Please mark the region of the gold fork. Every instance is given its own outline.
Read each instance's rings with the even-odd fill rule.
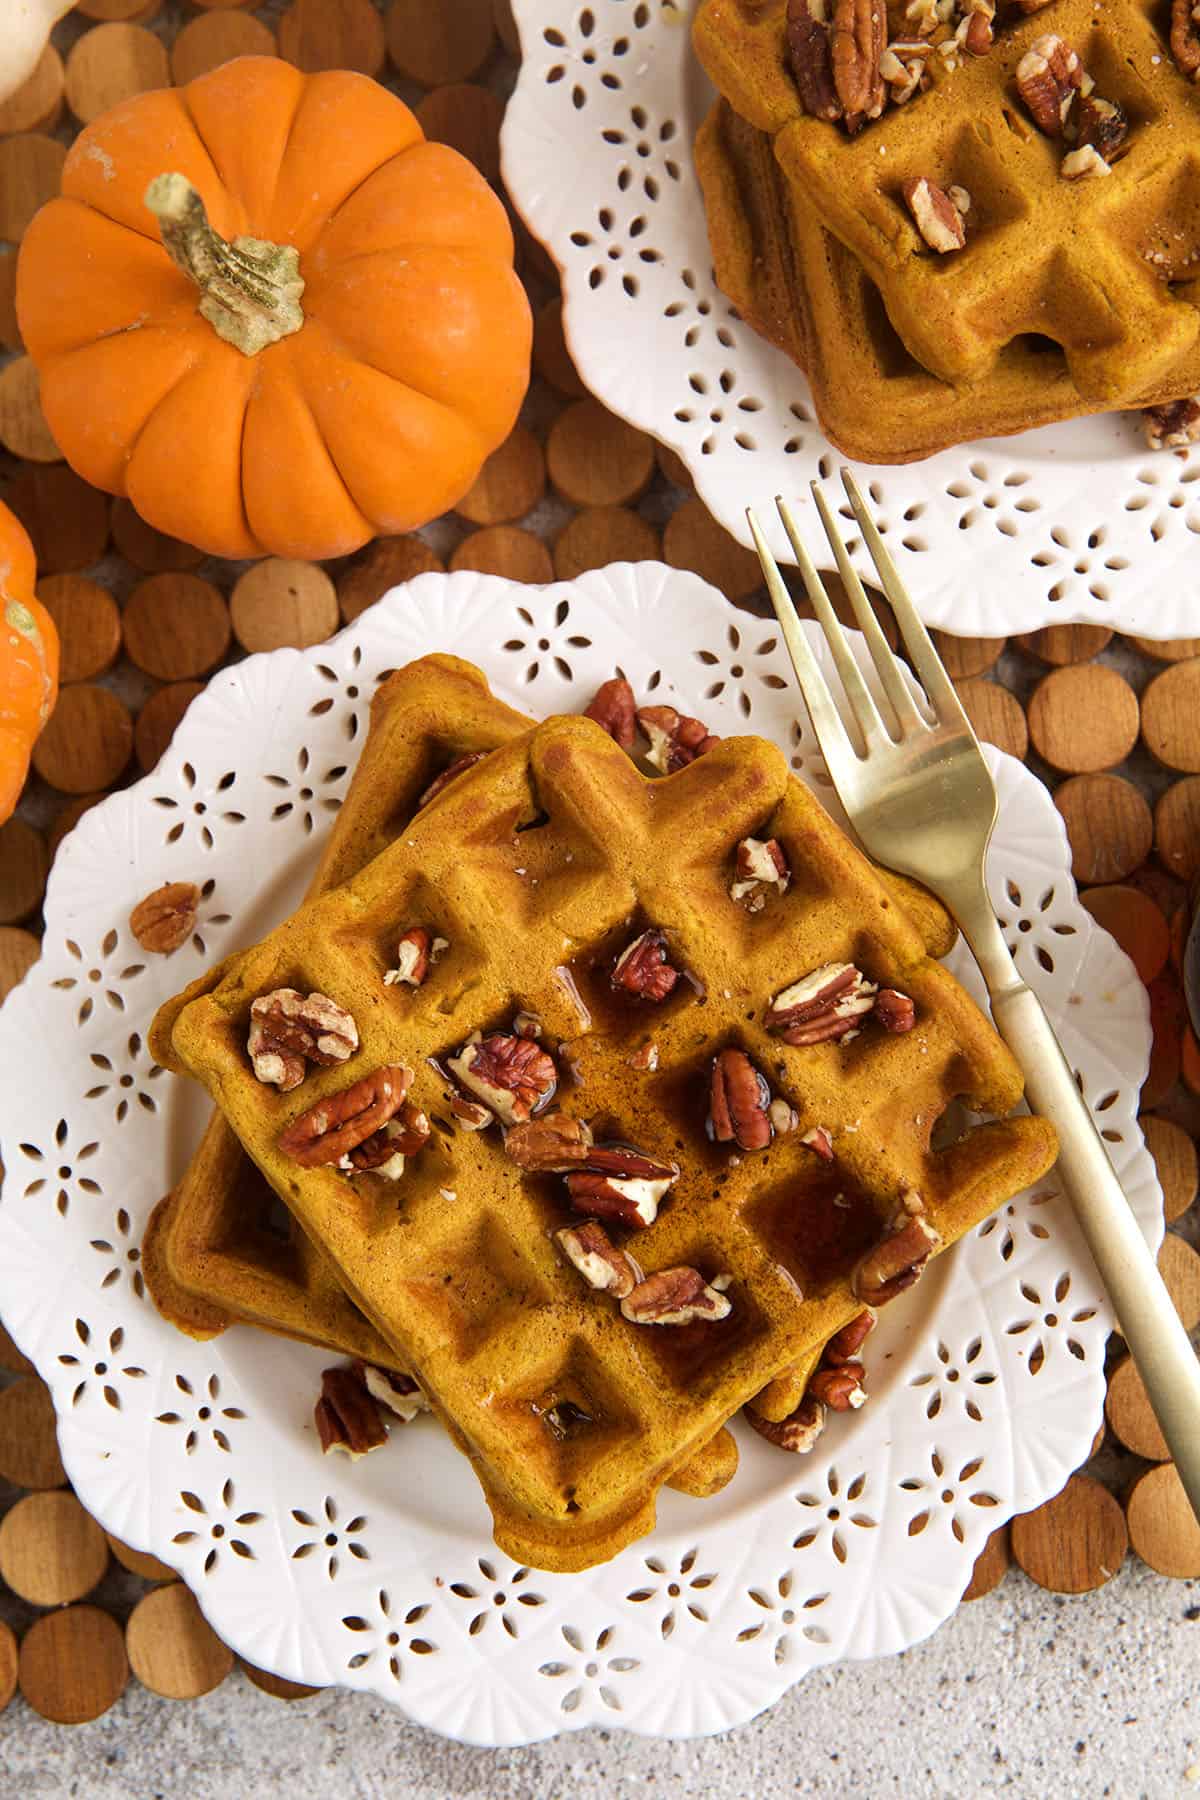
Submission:
[[[986,891],[983,862],[998,811],[995,785],[969,721],[849,471],[841,470],[846,493],[932,714],[932,722],[918,707],[869,603],[820,487],[813,482],[812,495],[857,621],[869,648],[892,717],[886,723],[866,682],[786,503],[776,503],[843,688],[850,720],[863,748],[857,747],[798,620],[795,608],[753,511],[747,514],[775,612],[833,784],[866,850],[873,858],[924,883],[942,900],[959,925],[987,982],[994,1021],[1024,1072],[1029,1104],[1057,1128],[1060,1147],[1058,1174],[1075,1211],[1194,1511],[1200,1519],[1200,1366],[1042,1006],[1019,976]]]

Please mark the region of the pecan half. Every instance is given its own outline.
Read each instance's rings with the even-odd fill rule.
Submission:
[[[1126,143],[1129,132],[1129,118],[1118,104],[1091,93],[1080,97],[1075,113],[1076,135],[1076,155],[1080,150],[1091,149],[1108,165],[1115,161]],[[1062,173],[1067,175],[1066,158],[1062,166]]]
[[[875,1307],[883,1305],[916,1283],[932,1254],[941,1244],[940,1234],[925,1219],[918,1196],[910,1192],[903,1197],[902,1205],[889,1224],[885,1235],[860,1259],[851,1276],[851,1290],[857,1298]]]
[[[768,1031],[780,1033],[786,1043],[795,1046],[844,1039],[857,1033],[859,1020],[873,1009],[876,989],[853,964],[833,963],[824,965],[785,988],[771,1000],[764,1021]]]
[[[577,1225],[564,1227],[555,1232],[554,1236],[567,1258],[594,1290],[610,1292],[618,1299],[625,1298],[643,1279],[641,1268],[625,1251],[612,1244],[601,1224],[594,1220],[586,1220]]]
[[[200,888],[193,882],[173,882],[165,884],[144,897],[133,909],[129,916],[129,927],[136,941],[143,950],[153,954],[170,955],[186,941],[194,929],[200,896]]]
[[[495,1032],[485,1037],[474,1036],[456,1057],[448,1058],[446,1066],[460,1083],[487,1105],[506,1126],[519,1125],[549,1105],[557,1086],[557,1071],[553,1060],[535,1040]]]
[[[825,1347],[823,1360],[832,1365],[854,1358],[877,1323],[877,1316],[871,1308],[867,1307],[831,1337]]]
[[[1047,34],[1038,38],[1021,59],[1016,70],[1016,84],[1022,100],[1038,127],[1049,136],[1059,138],[1063,136],[1076,94],[1084,84],[1084,71],[1076,52],[1057,34]]]
[[[777,839],[760,840],[748,836],[739,842],[736,853],[735,877],[730,889],[730,898],[752,912],[760,911],[765,903],[767,890],[773,889],[780,894],[785,893],[790,882],[790,869],[783,851]]]
[[[384,974],[384,985],[407,984],[416,988],[423,984],[434,961],[448,947],[448,940],[434,935],[429,928],[417,926],[408,928],[401,936],[397,945],[396,966]]]
[[[347,1174],[371,1172],[395,1181],[403,1174],[407,1157],[417,1154],[428,1140],[431,1129],[428,1116],[411,1102],[405,1102],[396,1115],[370,1136],[340,1159],[338,1166]]]
[[[786,19],[786,37],[787,63],[797,87],[805,112],[819,119],[832,122],[841,118],[843,109],[834,84],[830,29],[825,13],[825,0],[788,0]]]
[[[379,1068],[340,1093],[327,1096],[302,1113],[278,1138],[279,1149],[304,1168],[335,1164],[368,1139],[399,1111],[414,1075],[412,1069],[398,1064]]]
[[[675,773],[720,743],[719,737],[712,735],[700,720],[680,714],[674,707],[659,705],[638,709],[637,719],[650,744],[646,759],[664,774]]]
[[[755,1430],[769,1442],[790,1453],[804,1454],[812,1450],[824,1427],[826,1420],[826,1409],[814,1395],[806,1394],[793,1413],[781,1421],[772,1421],[763,1417],[752,1408],[744,1408],[744,1415]]]
[[[592,1133],[586,1122],[559,1112],[550,1112],[514,1126],[505,1135],[504,1148],[508,1156],[522,1169],[531,1172],[567,1172],[584,1166],[592,1146]]]
[[[835,1160],[831,1133],[823,1126],[817,1126],[812,1128],[801,1137],[800,1141],[815,1152],[822,1160],[831,1163]]]
[[[679,1177],[680,1169],[678,1163],[654,1157],[629,1145],[618,1143],[605,1143],[595,1147],[589,1152],[585,1166],[589,1171],[602,1173],[622,1179],[634,1179],[654,1181],[665,1180],[669,1185]]]
[[[627,680],[622,677],[614,677],[602,684],[589,704],[584,710],[584,715],[599,724],[622,750],[632,751],[636,737],[636,705],[633,691]]]
[[[864,120],[877,118],[883,110],[886,98],[886,88],[880,72],[880,63],[887,41],[887,0],[835,0],[831,29],[831,57],[835,89],[844,111],[849,130]]]
[[[1170,42],[1172,55],[1180,71],[1200,83],[1200,0],[1172,0]]]
[[[377,1402],[400,1418],[403,1423],[410,1423],[419,1413],[431,1411],[428,1398],[412,1376],[366,1363],[359,1359],[351,1365],[354,1372],[364,1383],[368,1391]]]
[[[890,988],[881,988],[875,996],[874,1015],[885,1030],[893,1034],[905,1034],[915,1026],[915,1005],[910,997]]]
[[[956,33],[966,51],[973,56],[980,57],[988,54],[993,44],[993,27],[995,15],[995,0],[963,0],[962,8],[963,16]]]
[[[731,1303],[719,1288],[706,1282],[700,1272],[688,1266],[675,1266],[652,1274],[639,1282],[621,1302],[621,1313],[631,1323],[659,1325],[683,1325],[699,1320],[720,1320],[731,1313]]]
[[[488,752],[484,751],[476,751],[461,755],[453,761],[435,777],[418,798],[417,810],[424,808],[459,776],[484,759]]]
[[[678,982],[680,971],[668,960],[666,936],[662,931],[650,928],[640,934],[617,957],[611,973],[611,980],[614,987],[636,997],[657,1003],[666,999]]]
[[[863,1383],[865,1372],[861,1361],[847,1360],[836,1364],[822,1366],[815,1371],[809,1383],[809,1391],[814,1398],[834,1411],[856,1410],[864,1404],[868,1396]]]
[[[1144,425],[1147,444],[1151,449],[1182,448],[1200,441],[1200,395],[1144,410]]]
[[[711,1068],[708,1134],[716,1142],[734,1142],[746,1152],[764,1149],[773,1139],[773,1127],[769,1112],[771,1095],[768,1083],[743,1050],[729,1046],[714,1057]]]
[[[966,238],[964,215],[948,192],[935,182],[922,177],[906,180],[901,187],[902,195],[924,242],[939,254],[947,254],[963,248]]]
[[[252,1003],[247,1048],[258,1081],[277,1085],[281,1092],[288,1092],[303,1080],[307,1062],[327,1067],[346,1060],[360,1047],[356,1024],[349,1012],[320,991],[305,995],[292,988],[281,988],[259,997]]]
[[[674,1176],[651,1178],[642,1176],[628,1177],[587,1170],[568,1173],[565,1184],[573,1207],[576,1211],[612,1219],[632,1229],[641,1230],[653,1223],[662,1200],[673,1184]]]
[[[323,1371],[321,1392],[314,1409],[314,1420],[323,1453],[340,1450],[355,1460],[384,1444],[388,1435],[377,1401],[370,1393],[360,1363],[350,1367],[333,1367]]]

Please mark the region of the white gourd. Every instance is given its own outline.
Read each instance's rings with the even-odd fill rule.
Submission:
[[[52,27],[70,8],[73,0],[0,0],[0,103],[18,90],[34,71],[45,47]]]

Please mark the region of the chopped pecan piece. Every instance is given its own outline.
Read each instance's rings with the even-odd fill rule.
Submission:
[[[495,1114],[487,1107],[456,1093],[449,1100],[450,1110],[463,1129],[470,1131],[483,1130],[495,1122]]]
[[[434,961],[448,947],[448,940],[434,934],[427,927],[411,927],[402,934],[398,942],[396,954],[396,966],[384,974],[384,985],[407,984],[416,988],[423,984]]]
[[[688,1266],[676,1266],[653,1273],[639,1282],[621,1302],[621,1312],[626,1319],[636,1324],[683,1325],[699,1320],[721,1320],[732,1311],[730,1300],[716,1285],[707,1283],[700,1272]]]
[[[496,1032],[485,1037],[474,1036],[456,1057],[446,1059],[452,1075],[509,1126],[520,1124],[548,1106],[557,1088],[557,1071],[553,1059],[533,1040]]]
[[[801,1137],[800,1142],[812,1149],[822,1160],[832,1163],[834,1159],[833,1143],[829,1131],[824,1126],[817,1126],[812,1128]]]
[[[1082,150],[1091,149],[1108,165],[1115,161],[1126,143],[1129,131],[1129,120],[1120,105],[1092,93],[1081,96],[1075,111],[1076,137],[1076,156]],[[1066,174],[1069,157],[1064,159],[1061,173]]]
[[[382,1406],[387,1408],[405,1423],[410,1423],[420,1412],[432,1410],[428,1399],[419,1385],[410,1375],[368,1364],[359,1359],[352,1366],[353,1371],[364,1383],[371,1396]]]
[[[388,1179],[397,1180],[403,1174],[407,1157],[417,1154],[429,1138],[431,1129],[427,1115],[411,1102],[405,1102],[395,1117],[386,1121],[382,1127],[339,1159],[338,1167],[348,1174],[371,1172]]]
[[[774,1445],[790,1453],[805,1454],[812,1450],[824,1427],[826,1419],[825,1407],[814,1395],[806,1394],[793,1413],[781,1421],[772,1421],[763,1417],[751,1407],[745,1408],[745,1417],[757,1432]]]
[[[596,721],[623,750],[632,751],[636,737],[636,704],[632,688],[624,677],[614,677],[602,684],[584,712],[584,716]]]
[[[875,995],[874,1014],[884,1029],[893,1034],[905,1034],[915,1026],[915,1005],[910,997],[890,988],[882,988]]]
[[[550,1112],[514,1126],[505,1134],[504,1147],[507,1154],[522,1169],[531,1172],[568,1172],[585,1164],[593,1143],[591,1131],[586,1122],[559,1112]]]
[[[1038,38],[1021,59],[1016,69],[1016,82],[1020,96],[1038,127],[1050,137],[1062,138],[1074,100],[1085,81],[1083,68],[1075,51],[1056,34],[1047,34]]]
[[[863,1382],[865,1373],[862,1363],[853,1359],[832,1365],[822,1366],[815,1371],[809,1383],[809,1391],[815,1399],[834,1411],[858,1410],[868,1397]]]
[[[144,897],[133,909],[129,917],[130,929],[141,949],[153,954],[170,955],[184,943],[191,934],[195,924],[200,896],[200,888],[194,882],[169,882]]]
[[[328,1067],[348,1059],[360,1046],[356,1024],[350,1013],[323,993],[313,992],[306,996],[292,988],[280,988],[253,1001],[247,1047],[257,1080],[277,1085],[282,1093],[291,1090],[304,1079],[306,1062]]]
[[[775,838],[764,840],[748,837],[739,842],[736,853],[735,878],[730,888],[730,898],[752,912],[760,911],[765,903],[766,890],[774,888],[780,894],[785,893],[790,882],[790,869],[781,846]]]
[[[1087,177],[1106,177],[1112,173],[1111,167],[1094,145],[1087,144],[1076,148],[1065,155],[1060,165],[1060,175],[1067,180],[1075,180]]]
[[[986,56],[992,48],[995,11],[994,0],[963,0],[963,16],[955,35],[969,54],[978,57]]]
[[[831,56],[835,90],[843,108],[848,129],[852,130],[864,121],[877,118],[883,110],[886,98],[886,88],[880,72],[880,63],[887,41],[887,0],[834,0],[831,34]]]
[[[927,86],[929,81],[928,60],[933,47],[926,39],[899,39],[889,43],[880,62],[880,72],[888,85],[890,101],[894,105],[903,105],[918,91]]]
[[[734,1142],[746,1152],[766,1148],[774,1135],[769,1111],[771,1098],[769,1084],[743,1050],[731,1047],[722,1050],[714,1058],[711,1066],[708,1135],[718,1143]]]
[[[514,1016],[512,1026],[514,1035],[522,1038],[535,1039],[541,1039],[543,1028],[541,1019],[530,1011],[519,1011]]]
[[[930,1257],[941,1245],[940,1235],[925,1219],[919,1198],[911,1192],[905,1195],[884,1236],[860,1259],[851,1276],[851,1290],[857,1298],[875,1307],[885,1304],[918,1281]]]
[[[935,33],[940,25],[948,21],[954,10],[955,0],[908,0],[904,16],[916,29],[922,39],[928,39]]]
[[[772,1100],[768,1109],[769,1117],[776,1135],[785,1135],[795,1129],[798,1123],[798,1116],[795,1110],[783,1096],[776,1096]]]
[[[637,720],[651,744],[646,759],[663,774],[675,773],[714,747],[721,739],[709,733],[706,726],[699,720],[679,713],[675,708],[663,704],[637,710]]]
[[[625,1059],[627,1066],[641,1072],[654,1072],[659,1066],[659,1049],[656,1043],[650,1042],[641,1046]]]
[[[662,931],[652,928],[643,932],[622,951],[614,963],[611,978],[614,987],[634,996],[655,1003],[665,1000],[675,987],[681,973],[668,960],[666,936]]]
[[[1180,71],[1194,81],[1200,82],[1200,0],[1172,0],[1170,42],[1172,55]]]
[[[832,1365],[854,1358],[877,1323],[877,1316],[871,1308],[867,1307],[831,1337],[825,1347],[823,1360]]]
[[[279,1149],[304,1168],[340,1163],[342,1158],[374,1135],[401,1108],[414,1073],[402,1064],[380,1067],[340,1093],[327,1096],[302,1113],[279,1137]]]
[[[966,196],[966,208],[961,210],[949,193],[936,183],[924,177],[904,181],[901,192],[924,242],[941,255],[963,248],[966,240],[964,213],[971,203]]]
[[[484,751],[476,751],[461,755],[440,772],[421,794],[417,802],[417,811],[423,808],[433,801],[452,781],[485,758],[488,752]]]
[[[771,1000],[765,1018],[766,1029],[781,1035],[786,1043],[795,1046],[845,1039],[858,1033],[857,1021],[873,1009],[876,989],[853,964],[832,963],[824,965],[783,990]]]
[[[629,1145],[617,1143],[605,1143],[590,1150],[585,1167],[590,1171],[602,1173],[622,1179],[664,1180],[671,1184],[679,1177],[679,1165],[674,1162],[656,1158]]]
[[[359,1364],[349,1367],[332,1367],[322,1372],[322,1390],[314,1409],[314,1419],[323,1453],[338,1449],[355,1460],[384,1444],[388,1435],[378,1404],[369,1391]]]
[[[834,86],[830,28],[827,20],[825,0],[788,0],[786,19],[787,61],[805,110],[809,115],[833,123],[842,117],[843,108]]]
[[[554,1233],[555,1238],[569,1260],[592,1288],[612,1293],[618,1299],[624,1298],[642,1281],[643,1275],[639,1265],[623,1250],[612,1244],[602,1225],[595,1220],[586,1220],[577,1225],[562,1228]]]
[[[1146,440],[1149,447],[1156,450],[1167,448],[1182,448],[1200,441],[1200,395],[1144,410],[1144,420]]]
[[[654,1222],[660,1203],[673,1184],[675,1176],[651,1178],[644,1176],[625,1177],[587,1170],[570,1172],[566,1177],[566,1185],[573,1208],[577,1211],[612,1219],[632,1229],[642,1230]]]

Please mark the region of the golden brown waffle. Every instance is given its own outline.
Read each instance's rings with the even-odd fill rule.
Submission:
[[[335,1265],[351,1296],[409,1367],[481,1476],[500,1545],[522,1561],[564,1570],[598,1563],[652,1526],[658,1486],[687,1465],[737,1408],[862,1308],[848,1282],[852,1265],[914,1188],[946,1244],[1046,1169],[1055,1154],[1050,1127],[1026,1117],[982,1125],[945,1150],[930,1150],[932,1125],[955,1096],[982,1111],[1006,1113],[1020,1096],[1020,1077],[1007,1051],[872,870],[793,777],[779,751],[757,739],[726,740],[676,776],[648,782],[597,725],[580,718],[552,720],[499,749],[444,790],[352,882],[306,906],[174,1016],[170,1061],[204,1080],[273,1186]],[[445,1080],[429,1059],[451,1056],[474,1030],[504,1028],[519,1009],[537,1014],[560,1071],[559,1107],[683,1167],[668,1204],[632,1247],[647,1271],[682,1263],[731,1277],[729,1319],[682,1328],[633,1325],[561,1259],[550,1231],[570,1219],[560,1177],[526,1177],[504,1153],[498,1133],[453,1130]],[[412,1095],[438,1128],[398,1182],[301,1166],[278,1149],[280,1131],[318,1101],[395,1062],[415,1070]],[[849,961],[914,998],[918,1024],[902,1039],[871,1030],[850,1045],[790,1049],[763,1027],[764,1007],[781,984],[829,961]],[[251,1000],[284,984],[331,994],[355,1016],[362,1044],[356,1056],[283,1095],[256,1082],[244,1053]],[[714,1050],[740,1043],[799,1112],[799,1128],[760,1154],[733,1156],[704,1137],[708,1067]],[[613,1000],[607,970],[618,951],[647,923],[666,929],[673,958],[693,979],[647,1016]],[[778,837],[794,871],[790,890],[755,916],[732,904],[728,892],[736,843],[750,833]],[[425,924],[450,944],[416,991],[384,985],[399,932]],[[544,1415],[568,1400],[590,1417],[584,1429],[557,1437]],[[839,1163],[833,1170],[799,1141],[815,1125],[831,1130]],[[660,1056],[656,1072],[631,1067],[630,1052],[652,1037]]]
[[[856,135],[804,113],[783,49],[786,0],[746,6],[739,0],[705,0],[693,27],[697,54],[718,89],[743,119],[771,135],[779,165],[823,226],[852,252],[877,287],[899,338],[919,364],[955,386],[989,381],[1005,348],[1032,338],[1060,345],[1077,391],[1094,405],[1133,406],[1195,348],[1200,337],[1200,287],[1196,262],[1196,218],[1200,195],[1200,91],[1176,66],[1166,39],[1167,9],[1143,0],[1056,0],[1035,14],[1001,26],[988,56],[964,56],[952,70],[931,56],[932,86],[901,107],[890,106]],[[1076,51],[1103,98],[1121,104],[1131,121],[1126,149],[1108,177],[1066,180],[1058,172],[1065,145],[1039,131],[1017,94],[1013,75],[1024,52],[1045,34],[1056,34]],[[921,178],[966,189],[972,200],[966,249],[943,257],[927,249],[902,199],[903,183]],[[896,7],[890,38],[913,35]]]
[[[1001,351],[985,383],[955,388],[933,376],[909,355],[887,316],[879,291],[851,252],[822,226],[797,185],[786,181],[765,133],[746,123],[725,101],[717,101],[695,140],[695,164],[703,192],[716,279],[746,321],[806,370],[821,430],[848,456],[870,463],[903,462],[931,454],[949,445],[1021,431],[1065,418],[1107,410],[1103,402],[1089,402],[1078,393],[1061,350],[1049,343],[1014,342]],[[1137,400],[1139,406],[1155,405],[1200,390],[1199,344]]]

